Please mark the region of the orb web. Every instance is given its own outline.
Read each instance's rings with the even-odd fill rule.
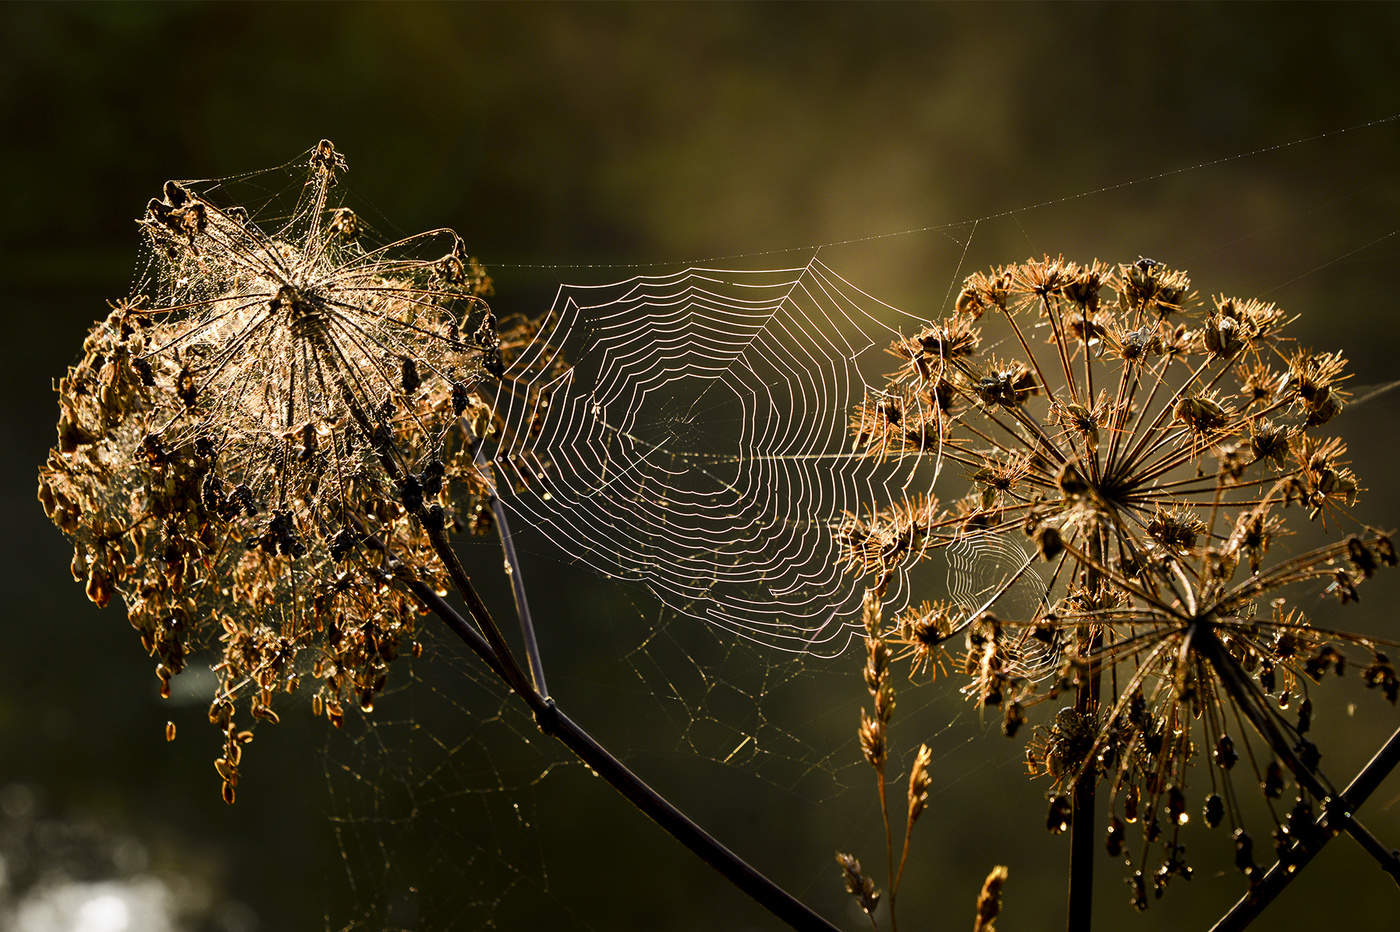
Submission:
[[[946,584],[949,597],[959,608],[964,619],[972,619],[985,612],[1002,617],[1017,619],[1037,618],[1040,610],[1047,607],[1047,598],[1051,587],[1032,548],[1010,535],[980,531],[961,536],[946,548]],[[1058,645],[1035,638],[1028,627],[1019,627],[1003,646],[1008,659],[1020,674],[1036,679],[1054,673],[1062,661],[1062,651]]]
[[[847,425],[851,410],[879,396],[882,370],[893,365],[885,349],[920,320],[864,292],[815,258],[804,267],[756,271],[698,268],[597,286],[563,286],[540,337],[507,370],[497,408],[508,430],[493,455],[502,496],[512,513],[544,533],[562,551],[605,575],[643,582],[667,606],[753,640],[784,649],[836,655],[857,629],[861,586],[839,561],[834,530],[840,517],[870,502],[909,499],[932,488],[937,450],[882,457],[853,449]]]
[[[325,756],[332,822],[353,894],[345,908],[365,913],[356,928],[414,927],[431,915],[441,927],[534,927],[543,917],[517,918],[513,905],[522,900],[556,927],[584,923],[551,888],[550,867],[578,870],[579,858],[550,860],[536,839],[538,803],[563,794],[559,780],[579,768],[557,765],[566,759],[470,657],[449,657],[454,645],[433,640],[427,653],[384,698],[374,716],[353,716],[345,731],[331,734]],[[836,475],[820,476],[802,492],[813,502],[819,488],[833,490],[821,507],[805,514],[774,506],[774,512],[805,527],[830,548],[829,516],[840,512],[838,487],[852,511],[864,502],[898,500],[878,492],[881,484],[911,496],[932,486],[932,476],[913,476],[911,463],[852,462],[845,437],[844,418],[882,378],[881,350],[893,332],[914,329],[909,316],[853,290],[837,290],[861,309],[856,311],[825,295],[820,280],[841,281],[825,265],[775,272],[724,272],[700,269],[594,288],[561,288],[554,323],[545,334],[556,348],[539,347],[536,357],[577,362],[575,370],[527,379],[501,405],[517,424],[525,423],[524,410],[548,400],[552,417],[586,428],[592,409],[560,413],[574,384],[600,359],[591,351],[575,356],[556,347],[587,349],[593,334],[612,316],[608,347],[632,347],[639,355],[625,360],[629,373],[664,373],[669,389],[681,389],[680,379],[693,379],[668,407],[666,388],[652,388],[645,404],[633,404],[634,434],[669,453],[691,453],[692,470],[671,462],[668,481],[703,497],[705,469],[738,489],[743,477],[800,464],[799,452],[782,450],[775,440],[741,426],[783,421],[759,417],[731,390],[719,402],[700,392],[699,367],[754,366],[754,354],[785,338],[798,361],[788,363],[797,394],[775,393],[777,418],[817,417],[834,428],[830,445],[811,443]],[[748,635],[766,643],[782,633],[797,635],[783,644],[800,650],[807,642],[803,630],[822,614],[782,614],[798,600],[792,592],[765,604],[775,611],[764,614],[745,612],[739,595],[756,602],[765,595],[764,585],[726,579],[727,589],[695,583],[676,591],[629,551],[610,557],[609,548],[618,540],[647,542],[656,561],[674,554],[681,509],[656,505],[673,519],[672,525],[642,523],[633,502],[615,511],[579,505],[590,471],[575,464],[573,473],[546,472],[540,491],[502,489],[515,516],[548,532],[563,550],[590,567],[647,583],[669,603],[666,611],[638,611],[588,636],[630,640],[610,666],[589,668],[587,698],[612,697],[626,709],[625,759],[677,749],[694,758],[754,773],[780,790],[773,796],[826,804],[848,782],[864,793],[868,774],[851,737],[834,744],[820,723],[837,716],[843,721],[854,708],[837,689],[849,672],[830,665],[748,649],[720,627],[695,626],[687,616],[728,609],[749,624],[758,619],[779,623]],[[664,336],[651,317],[630,318],[631,309],[670,300],[673,312],[684,289],[719,297],[713,308],[696,302],[700,318],[772,316],[770,327],[730,332],[729,342],[754,337],[742,354],[726,361],[724,352],[697,349],[677,368],[678,345],[655,348],[649,360],[646,344]],[[972,782],[976,799],[987,797],[987,747],[978,744],[976,757],[953,754],[976,739],[965,727],[966,712],[931,704],[924,719],[937,719],[937,727],[909,732],[929,737],[937,755],[940,792],[948,792],[943,810],[955,819],[964,809],[951,789]],[[1276,243],[1291,271],[1275,277],[1287,286],[1396,235],[1387,222],[1379,239],[1348,226],[1346,243],[1323,239]],[[556,470],[560,451],[572,448],[586,465],[591,455],[586,433],[566,434],[557,420],[549,430],[500,453],[502,478],[534,477],[533,453]],[[985,602],[1021,558],[1009,553],[997,570],[978,561],[991,558],[982,541],[968,540],[950,559],[965,562],[949,569],[949,589],[964,575],[968,592],[956,600],[967,611]],[[276,206],[300,188],[294,172],[284,170],[216,180],[210,184],[264,188],[264,197],[242,196],[253,215],[271,228],[280,226]],[[1047,212],[1086,199],[1098,205],[1109,192],[1206,167],[1202,164],[1002,211],[982,218],[1021,225],[1037,208]],[[1239,230],[1230,229],[1231,244],[1198,234],[1128,245],[1154,254],[1159,247],[1192,268],[1196,257],[1233,248]],[[813,339],[827,329],[799,318],[796,305],[809,306],[809,288],[825,303],[841,326],[831,331],[854,341],[842,351]],[[739,303],[767,285],[770,296],[796,286],[805,275],[807,281],[786,308]],[[976,226],[972,219],[852,238],[862,242]],[[773,579],[790,584],[799,567],[816,568],[829,561],[829,551],[799,562],[776,559]],[[675,719],[675,733],[635,728],[638,707]],[[834,585],[828,588],[831,619],[852,619],[851,592]],[[910,689],[901,696],[900,720],[912,722],[931,698]],[[836,624],[820,629],[810,643],[834,654],[846,641]],[[823,850],[812,856],[810,890],[826,889],[830,856]],[[1036,228],[1033,250],[1061,247],[1062,239],[1043,239]],[[668,258],[649,267],[719,262]],[[745,461],[749,448],[768,450],[769,461]],[[839,696],[814,714],[812,695]],[[594,859],[603,883],[613,869],[608,859]],[[826,373],[847,373],[850,383],[825,384]],[[734,257],[733,261],[772,261],[771,254]],[[811,677],[831,677],[810,690],[798,690]],[[759,545],[765,554],[782,553],[765,537]],[[417,890],[426,894],[417,908],[407,895]],[[575,659],[559,650],[557,661],[566,666]],[[589,721],[623,720],[600,712]],[[1009,773],[1017,764],[1009,758],[998,765]],[[1260,156],[1259,149],[1223,161]],[[723,444],[725,424],[736,436]],[[643,270],[635,262],[618,275]],[[856,768],[850,781],[842,780],[847,768]],[[666,461],[653,457],[637,468]],[[442,660],[440,677],[429,669]],[[644,631],[641,643],[627,632]],[[1358,389],[1358,402],[1373,393]],[[706,567],[698,556],[689,567]],[[1019,587],[1003,598],[1018,599]],[[992,252],[989,262],[1008,258]],[[557,383],[566,391],[545,392]]]

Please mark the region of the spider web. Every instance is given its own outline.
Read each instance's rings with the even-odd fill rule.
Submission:
[[[519,903],[522,887],[548,895],[548,870],[531,830],[537,789],[564,759],[506,692],[434,629],[428,629],[424,656],[413,662],[406,678],[382,696],[374,716],[350,716],[342,730],[328,734],[323,756],[331,825],[340,854],[346,899],[327,905],[326,929],[402,929],[441,925],[450,916],[454,928],[496,927],[498,918],[513,928],[520,914],[507,918],[506,906]],[[553,915],[565,910],[557,901],[549,902]]]
[[[508,374],[521,376],[497,403],[507,425],[538,424],[490,453],[511,516],[579,566],[563,568],[572,588],[593,574],[640,583],[646,593],[613,630],[586,632],[612,660],[580,721],[628,720],[637,727],[614,748],[624,760],[658,749],[748,776],[808,805],[835,799],[868,778],[854,745],[852,720],[861,689],[851,668],[819,659],[839,654],[855,633],[861,587],[836,568],[832,521],[868,502],[907,500],[934,487],[933,456],[881,460],[852,455],[847,427],[850,410],[873,397],[892,361],[883,348],[923,320],[864,292],[816,256],[854,241],[717,259],[607,266],[641,274],[610,284],[561,286],[546,330]],[[456,644],[429,631],[425,656],[408,664],[369,716],[350,715],[343,731],[329,734],[324,757],[331,819],[351,897],[327,909],[327,928],[498,927],[587,926],[540,835],[561,819],[552,802],[565,781],[586,776]],[[949,549],[943,570],[948,595],[968,612],[995,596],[1013,603],[1038,599],[1037,580],[1028,573],[998,596],[999,585],[1018,573],[1029,554],[1009,540],[984,534]],[[965,706],[927,698],[925,691],[901,693],[900,722],[934,745],[939,765],[976,738]],[[720,268],[798,252],[814,255],[809,262],[778,269]],[[934,231],[968,231],[991,217],[857,238],[861,242]],[[924,579],[892,579],[890,609],[903,608],[911,588],[930,596]],[[1004,217],[1116,189],[1117,185],[1003,212]],[[808,708],[813,681],[830,681],[830,704]],[[836,894],[825,849],[811,871]],[[954,765],[938,782],[942,790],[978,771]],[[281,187],[287,182],[269,175],[231,180]],[[546,660],[564,632],[544,629]],[[499,565],[493,545],[488,554],[477,565]]]
[[[908,500],[932,489],[936,448],[902,458],[880,458],[852,450],[847,423],[854,408],[879,396],[878,380],[891,341],[921,324],[918,318],[868,295],[815,257],[804,267],[756,271],[698,268],[597,286],[563,286],[535,346],[512,364],[498,406],[510,439],[494,453],[503,497],[514,515],[542,531],[561,551],[608,576],[643,582],[666,606],[744,638],[784,650],[839,655],[858,626],[861,584],[839,564],[835,536],[838,519],[870,502]]]
[[[958,605],[963,619],[975,618],[986,610],[1013,618],[1031,618],[1046,603],[1048,584],[1045,574],[1037,565],[1037,555],[1013,536],[983,531],[959,537],[946,550],[946,584],[949,598]],[[1052,674],[1058,667],[1061,655],[1058,650],[1032,637],[1028,628],[1024,629],[1005,646],[1009,659],[1026,675],[1036,678]]]
[[[331,826],[340,856],[345,899],[327,906],[326,930],[596,928],[578,877],[597,879],[577,866],[581,841],[570,829],[580,799],[595,807],[614,793],[535,726],[524,707],[449,636],[430,628],[424,631],[425,650],[400,681],[378,697],[373,716],[348,716],[343,729],[328,733],[323,757]],[[850,669],[811,656],[779,652],[672,609],[648,605],[644,595],[598,655],[614,655],[614,666],[587,696],[565,686],[571,713],[599,725],[598,732],[614,752],[654,781],[658,762],[707,774],[716,794],[710,804],[723,811],[726,788],[761,805],[802,812],[814,805],[840,805],[870,780],[850,723],[862,692]],[[925,691],[906,693],[899,713],[911,739],[892,751],[891,773],[903,773],[919,740],[933,743],[939,763],[972,749],[979,729],[967,727],[976,714],[965,702]],[[825,844],[812,851],[794,849],[789,873],[815,885],[815,902],[827,912],[842,905],[839,887],[826,883],[829,857]],[[628,836],[662,848],[672,844],[642,817],[629,813]],[[991,766],[1017,767],[1009,752]],[[952,783],[977,771],[962,766]],[[830,697],[814,708],[813,690]],[[655,783],[666,794],[675,787],[664,779]],[[604,725],[625,720],[622,733]]]

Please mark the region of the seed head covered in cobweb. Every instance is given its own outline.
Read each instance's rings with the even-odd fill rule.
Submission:
[[[373,229],[337,198],[346,161],[326,140],[282,168],[221,181],[168,182],[139,222],[147,253],[132,291],[89,333],[80,359],[60,382],[58,440],[39,479],[45,511],[75,543],[73,571],[99,606],[120,595],[166,690],[193,650],[220,641],[219,685],[209,717],[228,733],[226,796],[237,779],[233,700],[248,695],[256,718],[274,719],[273,694],[311,675],[316,708],[338,723],[346,701],[367,707],[384,684],[388,663],[412,640],[416,605],[386,583],[383,566],[389,558],[417,567],[429,582],[444,583],[422,523],[477,528],[485,487],[472,461],[481,437],[491,429],[488,406],[479,395],[529,328],[501,336],[485,299],[492,283],[450,229],[379,241]]]

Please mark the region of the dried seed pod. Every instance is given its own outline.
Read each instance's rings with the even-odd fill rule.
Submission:
[[[921,744],[911,768],[908,785],[907,818],[911,825],[917,820],[927,806],[932,779],[929,770],[931,763],[931,749],[926,745]]]
[[[1224,804],[1222,799],[1218,794],[1212,793],[1207,797],[1203,811],[1203,818],[1206,825],[1212,828],[1217,827],[1224,818]]]
[[[1253,879],[1258,870],[1253,857],[1253,842],[1251,836],[1241,828],[1235,830],[1233,837],[1235,848],[1235,865],[1245,876]]]
[[[1145,879],[1141,870],[1134,872],[1130,880],[1130,884],[1132,891],[1130,902],[1136,910],[1143,911],[1148,908],[1148,904]]]
[[[1227,735],[1222,735],[1217,742],[1213,754],[1215,762],[1222,770],[1231,770],[1238,759],[1238,755],[1234,748],[1232,739]]]
[[[858,736],[863,756],[867,762],[878,770],[883,770],[886,759],[885,731],[883,721],[877,717],[872,717],[862,708],[860,726],[858,730]]]
[[[1139,818],[1139,813],[1140,791],[1135,784],[1129,786],[1124,797],[1124,818],[1130,824],[1136,823]]]
[[[1173,785],[1167,788],[1167,810],[1169,818],[1177,824],[1186,824],[1189,820],[1189,815],[1186,810],[1186,801],[1185,796],[1180,787]]]
[[[1126,834],[1126,830],[1123,822],[1116,814],[1110,817],[1106,835],[1105,844],[1107,853],[1112,857],[1118,857],[1122,855]]]
[[[973,932],[995,932],[995,922],[1001,910],[1001,893],[1009,875],[1008,867],[1003,866],[995,866],[985,879],[977,900]]]
[[[222,757],[215,760],[214,765],[216,771],[224,782],[232,786],[237,786],[238,772],[236,764],[232,761]]]
[[[865,875],[859,860],[852,855],[838,852],[835,857],[840,868],[846,891],[855,898],[863,911],[869,916],[873,916],[878,906],[881,895],[871,878]]]
[[[1068,797],[1061,795],[1057,795],[1051,799],[1046,821],[1046,827],[1053,834],[1060,834],[1069,829],[1072,819],[1072,805]]]

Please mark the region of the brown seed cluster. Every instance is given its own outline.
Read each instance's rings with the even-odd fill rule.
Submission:
[[[362,220],[332,198],[346,162],[330,142],[324,140],[306,156],[294,203],[264,205],[256,213],[221,198],[224,186],[169,183],[139,221],[151,259],[134,292],[91,329],[79,360],[59,382],[58,442],[40,473],[39,498],[47,514],[74,543],[73,574],[99,607],[119,595],[156,668],[163,695],[198,650],[213,649],[219,684],[208,715],[225,737],[217,768],[230,803],[249,731],[236,723],[244,708],[254,721],[276,722],[278,694],[308,691],[315,711],[339,726],[349,706],[370,710],[396,656],[417,651],[415,600],[393,585],[392,566],[404,565],[441,590],[447,573],[435,557],[428,530],[480,530],[489,525],[489,484],[474,462],[480,442],[495,429],[487,395],[510,355],[534,335],[521,321],[502,330],[486,302],[492,282],[451,231],[439,230],[376,246]]]
[[[996,932],[995,923],[1001,912],[1001,894],[1009,874],[1008,867],[998,865],[991,870],[985,879],[977,900],[973,932]]]
[[[896,616],[885,634],[917,672],[946,663],[967,676],[966,692],[983,707],[1000,709],[1007,735],[1017,733],[1032,707],[1050,701],[1064,707],[1030,732],[1028,769],[1052,781],[1049,827],[1058,832],[1070,825],[1069,791],[1081,780],[1103,781],[1109,814],[1108,849],[1129,864],[1134,901],[1141,907],[1174,876],[1190,876],[1178,832],[1198,812],[1209,827],[1230,822],[1244,875],[1259,877],[1239,795],[1253,785],[1266,797],[1278,856],[1287,858],[1332,786],[1319,770],[1320,752],[1310,739],[1310,688],[1328,673],[1353,669],[1393,705],[1400,687],[1383,641],[1312,626],[1299,599],[1319,591],[1353,602],[1363,581],[1396,559],[1391,539],[1351,515],[1359,490],[1340,439],[1320,433],[1347,404],[1345,359],[1299,348],[1284,335],[1290,317],[1273,303],[1220,295],[1201,302],[1185,273],[1145,258],[1113,268],[1046,257],[968,277],[951,316],[890,347],[900,364],[881,393],[853,412],[852,435],[871,457],[922,457],[963,469],[969,491],[948,507],[930,499],[877,503],[867,515],[847,515],[838,528],[848,566],[882,592],[906,565],[976,535],[1026,536],[1030,556],[973,614],[933,601]],[[1016,618],[997,600],[1035,561],[1047,567],[1045,593],[1037,607]],[[1305,517],[1333,542],[1276,555],[1289,523]],[[1187,787],[1191,763],[1205,762],[1205,787]],[[1274,805],[1291,781],[1297,800],[1287,814]],[[1127,826],[1137,826],[1143,844],[1128,854]]]
[[[890,645],[902,643],[888,632],[884,623],[880,593],[872,588],[864,593],[862,614],[866,646],[863,679],[871,701],[870,709],[862,708],[857,735],[863,758],[874,770],[884,833],[888,876],[888,899],[891,927],[897,930],[896,899],[911,848],[914,827],[928,806],[932,783],[932,750],[926,745],[920,745],[911,764],[906,790],[904,826],[901,843],[894,832],[890,812],[888,766],[889,759],[889,727],[896,705],[891,670],[895,655]],[[847,891],[856,897],[874,925],[874,913],[881,895],[872,879],[861,872],[860,863],[853,856],[838,853]],[[894,628],[901,631],[911,623],[897,620]]]
[[[838,852],[836,858],[847,893],[854,897],[862,910],[873,922],[881,895],[875,883],[864,871],[859,860],[851,854]]]

